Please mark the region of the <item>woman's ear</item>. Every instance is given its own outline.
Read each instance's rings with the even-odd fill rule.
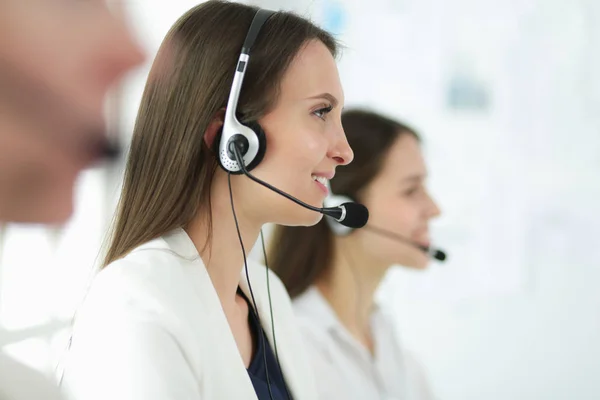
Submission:
[[[204,133],[204,141],[208,148],[212,149],[215,143],[214,143],[222,129],[224,123],[225,109],[226,108],[222,108],[214,115],[205,132]]]

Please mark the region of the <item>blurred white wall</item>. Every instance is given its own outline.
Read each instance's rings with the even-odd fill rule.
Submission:
[[[312,17],[336,34],[346,47],[339,64],[348,105],[365,105],[406,121],[423,133],[431,175],[430,187],[445,212],[433,228],[436,240],[450,255],[449,262],[420,273],[399,268],[391,272],[380,293],[396,309],[403,342],[421,356],[440,400],[600,399],[600,394],[600,326],[600,261],[600,180],[596,177],[600,161],[600,4],[594,0],[372,0],[368,2],[335,0],[268,0],[251,2],[273,8],[287,8]],[[49,369],[59,354],[66,335],[51,334],[65,324],[84,290],[115,201],[121,169],[88,171],[80,181],[77,214],[61,232],[35,227],[10,226],[0,235],[4,244],[0,252],[0,322],[8,331],[4,341],[16,341],[7,348],[16,356],[41,369]],[[130,75],[122,91],[121,132],[130,135],[146,76],[154,54],[171,24],[196,1],[121,1],[132,20],[134,30],[150,55],[147,65]]]

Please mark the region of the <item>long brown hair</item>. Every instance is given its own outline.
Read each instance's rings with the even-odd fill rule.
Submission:
[[[245,37],[257,8],[241,4],[210,0],[188,11],[171,28],[160,47],[146,83],[133,134],[118,209],[103,266],[123,257],[136,247],[179,227],[186,227],[198,212],[206,212],[210,219],[210,190],[217,163],[215,155],[205,143],[204,134],[211,121],[226,105],[236,63]],[[310,40],[319,40],[329,49],[333,56],[337,57],[337,45],[333,37],[305,19],[288,12],[277,12],[265,23],[255,43],[239,100],[238,117],[242,122],[254,121],[266,114],[276,104],[280,83],[291,61]],[[209,219],[208,228],[209,239],[212,223]]]
[[[418,134],[411,128],[399,122],[367,110],[355,109],[342,113],[342,124],[348,141],[354,153],[354,159],[349,165],[339,168],[330,183],[332,192],[336,194],[348,196],[356,201],[360,201],[360,194],[379,173],[389,149],[400,136],[408,134],[420,140]],[[317,224],[310,227],[299,227],[277,226],[267,256],[269,267],[277,273],[291,296],[295,297],[303,292],[318,279],[327,273],[333,260],[333,234],[324,218]]]

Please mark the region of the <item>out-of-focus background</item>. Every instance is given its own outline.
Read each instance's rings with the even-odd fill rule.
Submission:
[[[447,264],[432,264],[427,271],[412,271],[398,267],[389,274],[379,294],[395,310],[402,342],[422,359],[438,398],[445,400],[588,400],[600,398],[600,256],[600,2],[594,0],[267,0],[248,2],[275,9],[291,9],[313,19],[338,37],[345,47],[339,65],[348,106],[359,105],[378,110],[411,124],[424,136],[432,192],[444,211],[433,227],[434,240],[450,254]],[[84,294],[117,199],[123,164],[87,171],[78,182],[77,212],[66,226],[54,228],[9,225],[0,228],[0,316],[2,344],[9,353],[35,368],[51,373],[66,345],[70,319]],[[110,1],[112,5],[124,9],[149,57],[145,66],[135,71],[112,95],[108,105],[112,122],[128,143],[147,73],[160,42],[173,22],[198,1],[170,0]]]

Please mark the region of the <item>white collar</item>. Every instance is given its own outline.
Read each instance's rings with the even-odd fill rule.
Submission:
[[[342,323],[332,307],[317,287],[312,285],[294,300],[295,307],[301,310],[305,310],[311,313],[314,319],[328,331],[334,330],[339,332],[340,331],[347,333],[347,329]],[[380,320],[383,310],[378,298],[376,297],[374,301],[373,308],[371,315],[371,321]]]
[[[202,266],[205,273],[207,274],[206,265],[202,259],[195,245],[187,233],[183,228],[177,228],[157,238],[149,241],[135,248],[131,253],[143,250],[163,250],[174,254],[181,258],[190,262],[199,262]],[[241,290],[249,297],[251,296],[248,283],[244,267],[241,269],[239,285]],[[247,257],[247,262],[249,269],[251,264],[257,263]],[[252,281],[264,278],[262,277],[252,277]]]

